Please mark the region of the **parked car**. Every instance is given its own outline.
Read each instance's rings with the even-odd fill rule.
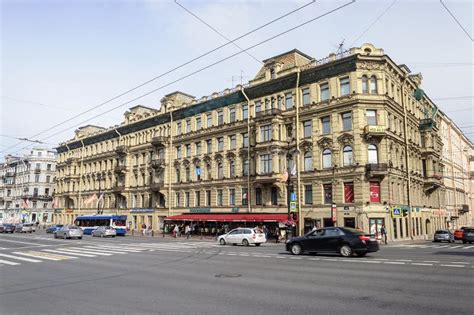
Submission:
[[[82,239],[83,235],[83,231],[79,227],[72,225],[65,225],[59,229],[54,232],[54,238],[65,238],[63,239],[73,238]]]
[[[465,244],[469,242],[470,243],[474,242],[474,228],[471,227],[467,228],[467,226],[464,230],[463,239],[462,237],[462,242]]]
[[[4,228],[3,224],[1,225],[0,226],[0,233],[4,233]]]
[[[49,227],[46,229],[46,233],[53,233],[59,229],[63,227],[63,225],[61,224],[56,224],[58,225],[53,225]]]
[[[27,223],[23,223],[25,224],[20,224],[16,225],[15,230],[16,233],[32,233],[32,228],[31,224]]]
[[[101,226],[96,229],[91,233],[92,237],[106,237],[110,236],[111,237],[115,237],[117,234],[115,229],[109,226]]]
[[[256,246],[260,246],[260,244],[266,242],[266,238],[264,233],[256,229],[252,228],[237,228],[225,234],[219,236],[218,239],[219,244],[223,245],[230,244],[234,245],[241,244],[245,246],[250,246],[248,245],[253,244]]]
[[[446,241],[450,243],[455,241],[454,236],[455,235],[448,230],[437,230],[434,235],[433,243],[434,242],[439,242]]]
[[[25,233],[31,233],[36,230],[34,223],[24,223],[22,227],[22,232]]]
[[[470,228],[468,227],[461,227],[461,228],[454,231],[454,234],[455,240],[461,240],[463,239],[464,231],[466,228]]]
[[[317,253],[321,252],[328,253],[338,253],[345,257],[352,256],[354,253],[361,257],[370,252],[375,252],[379,250],[379,245],[377,241],[373,236],[352,228],[342,227],[328,227],[309,232],[305,236],[294,237],[287,241],[285,249],[295,255],[298,255],[306,252],[311,253]]]
[[[5,224],[3,225],[4,229],[4,233],[14,233],[16,226],[12,224]]]

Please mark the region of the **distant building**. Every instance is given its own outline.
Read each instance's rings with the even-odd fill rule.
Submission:
[[[5,157],[5,162],[0,165],[0,220],[4,223],[10,223],[33,222],[48,223],[52,222],[53,210],[54,176],[56,168],[56,156],[55,151],[39,148],[33,148],[29,154],[22,157],[9,155]]]
[[[207,225],[204,231],[213,231],[242,218],[244,213],[248,224],[279,221],[281,227],[287,219],[288,205],[298,213],[301,230],[334,225],[360,228],[377,235],[384,224],[387,228],[390,239],[425,238],[439,228],[446,228],[451,219],[446,209],[442,159],[443,143],[439,129],[442,121],[435,105],[420,87],[422,74],[412,74],[407,66],[396,64],[384,51],[368,43],[345,52],[317,60],[295,49],[266,60],[257,75],[248,84],[197,99],[182,92],[171,93],[163,98],[159,110],[142,106],[131,107],[120,125],[109,128],[87,126],[77,129],[75,138],[58,146],[57,191],[62,210],[55,214],[55,222],[72,222],[77,215],[98,213],[97,196],[104,194],[103,201],[99,206],[106,213],[127,214],[131,229],[139,229],[143,223],[156,229],[162,228],[165,221],[184,222],[198,221]],[[285,180],[287,172],[295,171],[290,178],[290,195]]]

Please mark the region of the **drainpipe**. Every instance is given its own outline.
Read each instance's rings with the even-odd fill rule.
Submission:
[[[84,152],[85,146],[83,140],[81,139],[82,148],[81,149],[81,160],[79,172],[79,183],[78,202],[78,216],[80,216],[81,208],[81,203],[82,185],[82,176],[83,162]]]
[[[297,158],[295,162],[296,162],[297,176],[297,195],[298,203],[297,201],[298,215],[298,235],[303,235],[303,221],[301,209],[301,191],[300,168],[300,160],[301,160],[299,147],[300,135],[299,111],[299,99],[300,93],[299,89],[300,75],[301,70],[299,66],[296,73],[297,77],[295,89],[295,104],[296,126],[295,140],[296,142],[296,154]]]
[[[401,100],[403,109],[404,117],[404,136],[405,156],[406,170],[408,183],[407,186],[407,201],[409,209],[408,216],[409,236],[412,240],[414,237],[413,232],[412,219],[412,215],[411,192],[411,176],[409,171],[410,169],[410,163],[408,149],[408,121],[406,103],[405,105],[404,88],[405,78],[403,78],[401,88]]]
[[[168,170],[168,185],[169,183],[168,192],[168,215],[167,215],[169,218],[172,208],[171,198],[172,194],[172,168],[171,163],[172,159],[173,137],[173,112],[171,109],[170,114],[170,133],[169,137],[170,137],[168,152],[169,167]]]
[[[113,130],[117,133],[117,134],[119,137],[119,146],[122,141],[122,135],[118,130],[117,128]],[[116,200],[116,208],[115,206],[116,215],[118,215],[118,208],[119,204]]]
[[[250,206],[251,201],[249,197],[250,195],[250,101],[244,90],[244,89],[243,85],[241,91],[247,101],[247,130],[248,140],[247,159],[248,163],[247,182],[247,205],[248,209],[247,209],[250,214],[251,210],[251,204]]]

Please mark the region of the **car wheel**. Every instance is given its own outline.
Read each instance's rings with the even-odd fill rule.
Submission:
[[[358,257],[362,257],[366,256],[367,252],[356,252],[356,253]]]
[[[468,242],[463,240],[463,242],[462,240],[463,244],[466,244]]]
[[[81,240],[82,238],[83,237],[79,237],[77,238]]]
[[[101,238],[105,237],[104,236],[104,234],[101,234]]]
[[[55,240],[57,237],[57,235],[55,233],[54,236]]]
[[[67,236],[68,235],[64,234],[63,239],[67,240],[65,239],[67,239]]]
[[[291,253],[294,255],[298,255],[302,254],[303,251],[301,246],[298,244],[293,244],[291,247]]]
[[[221,238],[219,242],[221,246],[222,245],[226,245],[226,242],[224,238]]]
[[[255,247],[256,245],[257,247],[261,245],[261,243],[255,243]]]
[[[341,247],[339,253],[340,251],[340,254],[344,257],[350,257],[352,254],[352,248],[348,245],[346,244]]]
[[[242,242],[242,245],[245,246],[249,246],[249,241],[246,239],[245,238]]]

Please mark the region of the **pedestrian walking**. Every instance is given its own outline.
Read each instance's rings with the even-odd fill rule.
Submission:
[[[189,225],[186,225],[185,228],[185,234],[187,239],[191,238],[190,237],[191,229]]]
[[[383,241],[384,241],[384,244],[387,244],[387,230],[385,226],[386,225],[382,225],[380,232],[381,232]]]
[[[173,229],[173,235],[176,239],[177,237],[179,232],[179,228],[177,224],[176,224]]]
[[[145,236],[146,236],[146,228],[147,228],[146,224],[143,223],[141,227],[142,229],[142,235]]]
[[[275,230],[275,239],[276,243],[279,243],[280,239],[280,231],[279,227],[276,227]]]

